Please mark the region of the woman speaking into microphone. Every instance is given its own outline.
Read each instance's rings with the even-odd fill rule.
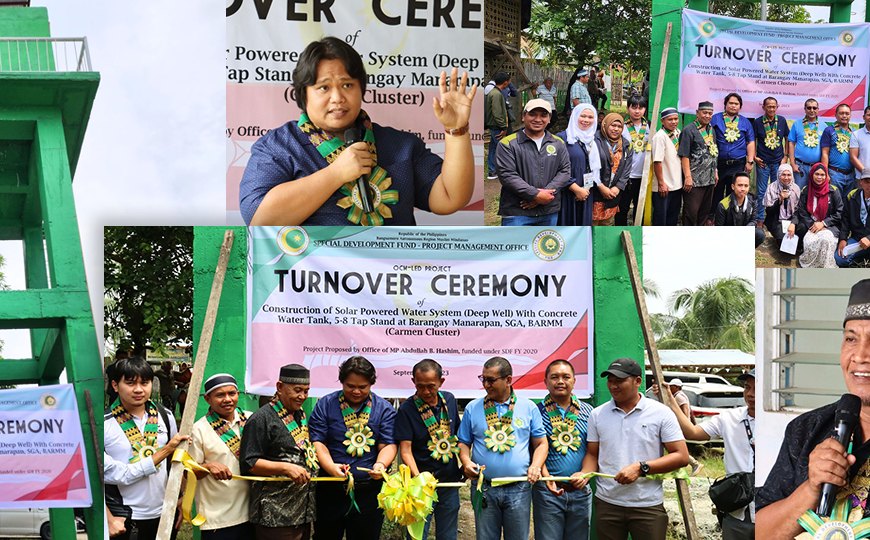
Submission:
[[[446,131],[444,160],[430,152],[422,140],[412,134],[374,123],[361,106],[366,84],[366,72],[359,53],[339,38],[328,37],[307,45],[293,73],[295,99],[302,113],[297,121],[291,121],[261,137],[254,145],[240,185],[240,210],[248,225],[415,225],[414,207],[441,215],[454,213],[469,203],[474,187],[474,162],[468,125],[476,84],[466,91],[467,73],[457,82],[457,69],[452,69],[449,88],[444,71],[439,78],[440,98],[433,98],[433,112]],[[345,144],[348,135],[359,141]],[[355,129],[359,138],[349,132]]]

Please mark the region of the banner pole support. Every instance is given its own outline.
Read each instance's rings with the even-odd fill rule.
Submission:
[[[636,302],[638,314],[643,332],[655,382],[662,389],[663,376],[656,341],[652,329],[639,270],[631,236],[629,231],[623,231],[621,235],[626,261]],[[676,487],[682,515],[686,530],[687,540],[700,540],[701,536],[696,524],[687,481],[683,479],[675,479]],[[659,396],[663,403],[669,406],[671,397],[668,392],[660,391]],[[667,34],[670,35],[670,22]]]
[[[193,363],[193,372],[187,396],[195,398],[191,407],[186,405],[178,432],[189,436],[194,423],[197,409],[196,404],[202,386],[206,364],[225,276],[234,239],[234,231],[229,229],[225,233],[215,273],[196,356]],[[158,528],[157,540],[169,540],[174,523],[184,467],[181,463],[169,461],[165,465],[171,468],[163,502],[161,516]],[[184,440],[176,449],[187,450],[189,443]]]

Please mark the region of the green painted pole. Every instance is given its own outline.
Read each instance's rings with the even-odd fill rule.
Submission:
[[[657,0],[653,3],[652,12],[652,27],[650,69],[650,84],[659,80],[662,59],[668,23],[672,23],[672,30],[670,39],[669,48],[672,53],[668,55],[661,95],[660,106],[662,110],[669,107],[677,107],[679,92],[679,79],[681,32],[681,12],[684,5],[683,0]],[[649,102],[654,103],[656,98],[655,93],[651,87]],[[697,4],[706,4],[706,0],[700,0],[692,4],[701,7]]]
[[[829,23],[849,23],[851,18],[851,3],[842,3],[839,2],[835,3],[831,3],[830,10]]]

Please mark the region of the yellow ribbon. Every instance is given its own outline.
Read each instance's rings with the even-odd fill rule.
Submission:
[[[413,477],[408,466],[401,464],[397,473],[393,474],[384,473],[385,480],[378,498],[379,507],[383,509],[387,518],[401,526],[406,526],[411,537],[415,540],[421,540],[426,517],[432,512],[433,504],[438,500],[436,491],[437,481],[430,472],[425,472]]]
[[[206,518],[198,514],[191,519],[191,514],[197,482],[196,471],[211,474],[209,470],[198,463],[190,456],[186,450],[176,449],[171,461],[181,463],[184,468],[184,473],[187,477],[187,484],[182,502],[182,515],[184,520],[195,526],[200,526],[206,522]],[[231,479],[237,480],[260,481],[277,481],[281,482],[292,481],[289,477],[274,477],[252,476],[232,475]],[[353,478],[349,473],[346,477],[312,477],[309,481],[348,481],[348,494],[353,491]]]

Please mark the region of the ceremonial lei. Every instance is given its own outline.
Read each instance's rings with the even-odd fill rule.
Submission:
[[[508,410],[504,416],[499,417],[496,409],[495,402],[488,397],[484,397],[484,413],[488,429],[484,432],[486,436],[484,440],[487,448],[494,452],[498,452],[503,453],[509,451],[516,444],[514,432],[511,426],[514,406],[516,401],[516,396],[511,388],[511,395]]]
[[[625,120],[628,125],[628,131],[631,137],[632,143],[632,148],[635,153],[643,152],[645,148],[645,138],[648,127],[645,121],[641,119],[641,126],[639,130],[636,129],[633,123],[628,119]]]
[[[841,154],[845,154],[849,152],[849,146],[851,135],[851,129],[847,127],[848,131],[844,130],[837,125],[834,130],[837,135],[836,150]]]
[[[158,431],[158,413],[156,405],[149,399],[146,403],[147,419],[144,429],[144,435],[135,424],[134,417],[121,404],[117,397],[112,406],[111,414],[117,421],[131,445],[133,455],[129,459],[130,463],[135,463],[145,458],[150,458],[160,447],[156,446]],[[161,467],[158,462],[156,468]]]
[[[337,205],[344,209],[350,209],[347,219],[355,224],[370,225],[384,225],[384,218],[392,218],[392,213],[387,204],[394,205],[399,202],[399,193],[395,190],[387,190],[391,185],[391,178],[387,177],[388,173],[377,165],[377,156],[371,121],[365,110],[360,110],[359,117],[365,129],[363,140],[367,145],[373,161],[373,167],[368,180],[373,192],[373,203],[374,211],[370,213],[364,213],[361,199],[364,195],[359,193],[359,189],[355,180],[346,183],[338,190],[346,196],[337,201]],[[339,138],[323,131],[312,122],[304,111],[300,116],[298,123],[299,129],[308,136],[309,140],[330,165],[334,162],[345,148],[344,142]]]
[[[715,157],[718,156],[718,147],[715,141],[713,131],[709,124],[706,126],[705,130],[701,130],[701,125],[697,119],[694,124],[703,138],[708,147],[709,154]]]
[[[342,442],[347,448],[347,453],[356,457],[360,457],[365,453],[369,452],[375,443],[373,432],[367,425],[372,407],[372,398],[369,396],[363,409],[358,415],[354,410],[347,402],[342,391],[339,395],[339,405],[347,430],[345,434],[346,440]]]
[[[549,393],[544,400],[544,409],[548,417],[553,428],[550,438],[552,447],[564,455],[570,450],[578,451],[580,449],[581,441],[579,432],[576,428],[576,424],[580,410],[579,403],[573,395],[571,397],[571,403],[567,409],[564,419],[558,409],[558,405],[552,398]]]
[[[239,408],[235,409],[238,411],[240,419],[240,434],[236,435],[232,428],[232,424],[228,421],[221,417],[210,408],[206,418],[216,434],[234,454],[237,459],[239,457],[240,441],[239,436],[243,430],[246,421],[246,417],[243,411]]]
[[[732,119],[727,118],[723,114],[723,118],[726,128],[725,137],[726,141],[730,142],[734,142],[739,139],[741,134],[738,128],[739,122],[739,115]]]
[[[458,441],[456,436],[451,436],[450,421],[447,412],[447,408],[446,401],[441,392],[438,392],[438,399],[441,404],[441,412],[440,419],[436,421],[432,408],[415,394],[414,397],[414,402],[422,418],[431,439],[428,443],[428,448],[431,452],[431,457],[435,459],[440,459],[443,463],[447,463],[450,459],[451,455],[458,455],[459,450],[457,445]]]
[[[772,122],[768,122],[766,116],[763,121],[763,125],[765,130],[765,145],[772,150],[777,148],[781,143],[777,136],[778,116],[775,115]]]
[[[301,411],[301,417],[298,424],[292,414],[285,408],[276,395],[268,402],[290,433],[296,444],[304,452],[306,459],[306,465],[313,470],[318,468],[318,462],[315,450],[310,442],[307,424],[307,420],[303,411]]]
[[[677,150],[679,147],[679,140],[680,130],[676,129],[672,131],[665,129],[666,133]]]
[[[819,142],[818,125],[818,119],[816,122],[816,128],[812,130],[809,126],[809,122],[805,116],[802,122],[804,130],[804,145],[809,148],[813,148],[818,146]]]

